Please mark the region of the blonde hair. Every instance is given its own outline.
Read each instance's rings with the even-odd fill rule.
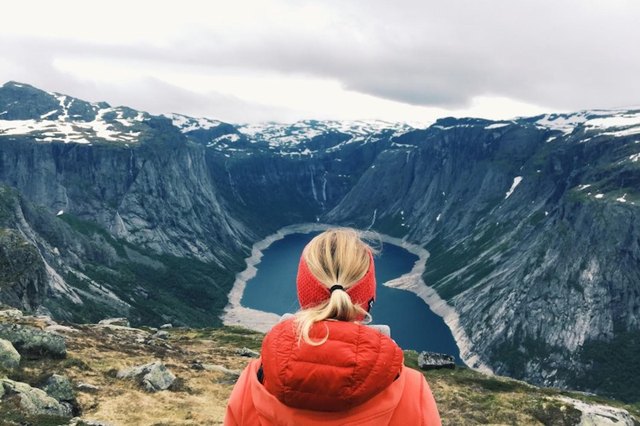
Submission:
[[[318,281],[328,288],[337,284],[347,289],[364,277],[369,268],[370,258],[369,252],[375,253],[374,249],[368,244],[363,241],[358,231],[348,228],[335,228],[326,231],[313,238],[304,249],[302,255],[310,271]],[[345,321],[354,321],[364,317],[367,322],[371,319],[369,313],[361,306],[353,303],[346,291],[337,290],[332,292],[329,299],[316,306],[296,312],[296,322],[298,337],[311,345],[317,346],[323,344],[328,338],[328,333],[321,341],[314,341],[309,335],[312,326],[317,322],[329,319]]]

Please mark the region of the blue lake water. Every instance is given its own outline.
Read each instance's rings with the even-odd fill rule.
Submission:
[[[459,350],[449,329],[441,318],[432,312],[424,301],[411,292],[385,287],[382,283],[398,277],[410,271],[418,257],[399,246],[384,243],[381,251],[375,258],[377,289],[377,297],[371,313],[375,324],[385,324],[390,326],[392,338],[404,349],[424,350],[449,354],[455,357],[457,363],[462,363],[459,357]],[[303,248],[317,233],[291,234],[271,244],[264,252],[255,277],[248,281],[241,303],[247,307],[278,314],[293,313],[299,309],[296,294],[296,286],[295,282],[299,258]]]

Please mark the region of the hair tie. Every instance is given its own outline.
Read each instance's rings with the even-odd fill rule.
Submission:
[[[344,287],[342,285],[336,284],[330,288],[330,293],[332,293],[336,290],[340,290],[345,291]]]

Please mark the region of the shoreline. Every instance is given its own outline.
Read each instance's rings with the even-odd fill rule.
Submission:
[[[492,374],[492,370],[480,360],[478,356],[471,351],[471,343],[461,324],[459,316],[453,307],[441,298],[434,289],[430,287],[423,281],[422,276],[425,270],[429,252],[421,246],[410,243],[402,239],[370,231],[362,231],[364,237],[373,239],[399,246],[419,257],[411,271],[395,279],[388,281],[382,284],[388,287],[410,291],[423,300],[435,314],[441,317],[451,332],[460,352],[460,357],[467,366],[484,373]],[[236,325],[246,327],[256,331],[266,332],[281,319],[279,315],[254,309],[243,307],[240,302],[248,281],[256,275],[257,267],[263,256],[262,252],[274,242],[279,240],[290,234],[323,231],[336,225],[308,223],[286,226],[253,245],[251,255],[245,259],[247,267],[237,275],[229,295],[229,301],[223,312],[221,319],[225,325]]]

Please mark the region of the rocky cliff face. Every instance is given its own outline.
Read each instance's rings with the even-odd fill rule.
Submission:
[[[405,134],[395,141],[413,142],[411,147],[385,150],[343,201],[326,216],[337,222],[354,218],[359,226],[371,225],[425,244],[431,253],[425,280],[460,313],[461,321],[476,351],[495,371],[547,385],[562,386],[583,383],[589,375],[615,361],[589,349],[596,342],[611,342],[621,333],[638,337],[640,314],[640,257],[638,139],[638,127],[605,132],[580,124],[565,132],[541,125],[538,118],[499,126],[475,120],[442,121],[426,130]],[[624,371],[610,390],[624,388]],[[606,352],[610,355],[621,348],[617,346]],[[624,113],[637,119],[638,113]],[[635,388],[632,378],[626,384]]]
[[[141,321],[211,324],[217,321],[217,312],[226,304],[225,296],[253,233],[229,214],[210,177],[204,147],[189,142],[166,118],[153,117],[124,108],[112,108],[105,104],[91,104],[61,95],[42,92],[29,86],[11,83],[0,88],[0,107],[14,111],[0,116],[2,129],[0,153],[0,182],[15,189],[18,201],[5,227],[17,230],[36,249],[48,275],[48,290],[54,297],[45,297],[43,303],[60,316],[78,319],[103,316],[105,312],[131,316]]]
[[[226,293],[251,243],[282,226],[299,222],[319,221],[375,229],[426,246],[431,254],[424,279],[458,312],[472,345],[471,350],[496,371],[543,384],[603,391],[632,399],[640,396],[637,373],[624,370],[619,355],[635,353],[640,344],[640,289],[639,172],[640,111],[593,111],[562,115],[550,115],[500,122],[475,119],[442,119],[424,131],[387,123],[298,122],[292,125],[241,126],[178,115],[156,117],[126,108],[86,102],[9,82],[0,89],[0,182],[14,189],[20,209],[4,226],[35,248],[47,274],[47,290],[28,302],[33,306],[42,302],[61,316],[75,314],[75,319],[90,318],[93,311],[129,315],[141,322],[176,320],[196,324],[211,323],[226,301]],[[16,289],[12,305],[20,298]]]

